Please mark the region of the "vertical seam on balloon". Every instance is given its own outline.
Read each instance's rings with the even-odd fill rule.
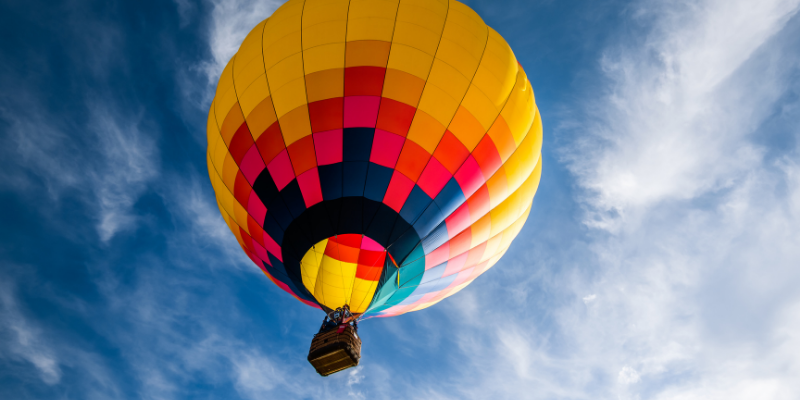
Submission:
[[[378,289],[378,285],[380,282],[380,276],[378,279],[372,282],[369,286],[375,285],[375,289],[372,290],[372,295],[370,298],[369,302],[364,308],[364,312],[366,312],[372,302],[372,298],[375,297],[375,293]],[[365,293],[361,299],[361,303],[358,304],[359,308],[367,299],[369,293]],[[375,260],[370,267],[374,267],[378,260]],[[386,252],[383,253],[384,261],[386,258]],[[381,273],[384,271],[381,267]]]
[[[384,247],[384,264],[381,270],[380,277],[379,275],[378,283],[371,299],[365,310],[362,314],[362,316],[367,314],[372,306],[376,296],[378,295],[379,285],[381,289],[383,285],[381,283],[385,277],[384,273],[387,269],[385,258],[388,252]]]
[[[345,164],[344,157],[344,141],[345,137],[344,122],[345,100],[344,92],[345,74],[345,69],[343,65],[342,72],[342,117],[341,124],[342,156],[342,160],[339,167],[341,171],[340,194],[341,192],[339,199],[344,198],[344,168]],[[331,221],[335,232],[338,232],[339,228],[339,224],[341,221],[341,201],[339,207],[336,217],[337,216],[335,223]],[[351,2],[348,0],[348,4],[345,22],[345,34],[344,38],[345,44],[345,53],[346,51],[346,47],[347,29],[349,21],[349,9]]]
[[[425,91],[425,87],[427,86],[428,80],[430,77],[430,72],[432,71],[433,63],[436,58],[436,53],[438,53],[439,45],[440,47],[443,37],[443,33],[447,23],[447,19],[449,15],[450,5],[450,0],[448,0],[447,8],[446,12],[442,26],[436,51],[434,53],[433,58],[431,62],[431,66],[429,69],[428,74],[423,85],[423,89],[420,95],[420,100]],[[406,143],[408,142],[408,132],[406,132],[406,136],[402,146],[399,154],[401,156]],[[419,108],[419,100],[416,106],[414,111],[414,115],[412,118],[412,124],[415,117]],[[396,218],[392,228],[392,233],[397,223],[397,219]],[[393,242],[387,246],[387,251],[395,243]],[[398,212],[397,218],[402,218]],[[388,68],[388,59],[387,61],[387,70]],[[396,171],[396,164],[395,168],[393,172]],[[394,45],[394,37],[392,43]],[[402,233],[398,238],[402,237]],[[390,51],[390,58],[391,56],[391,49]],[[399,155],[397,159],[399,160]],[[416,184],[416,180],[414,183]],[[408,200],[406,197],[406,201]],[[409,128],[410,131],[410,125]],[[413,229],[413,223],[412,226]]]
[[[365,310],[362,314],[363,315],[367,314],[372,306],[379,291],[379,286],[382,288],[383,285],[381,283],[384,279],[384,274],[387,269],[385,258],[386,254],[389,252],[384,248],[384,264],[382,267],[381,271],[376,288],[370,301]]]
[[[303,1],[300,18],[300,50],[302,70],[302,75],[306,100],[306,107],[308,112],[308,104],[307,89],[305,79],[304,57],[303,40],[303,23],[305,7],[308,1],[304,0]],[[289,156],[290,165],[292,166],[292,171],[294,174],[294,166],[288,151],[288,147],[281,128],[281,137],[284,143],[287,152],[287,156]],[[302,229],[298,227],[298,230],[304,238],[306,238],[309,242],[313,241],[307,237]],[[321,295],[323,298],[323,304],[324,302],[324,283],[321,290]],[[275,108],[276,118],[280,127],[279,118],[277,115],[277,111]],[[295,178],[298,182],[298,188],[299,186],[299,177],[295,175]],[[310,113],[309,115],[309,129],[310,127]],[[312,145],[313,143],[313,129],[312,131]],[[276,103],[272,102],[274,109]],[[316,296],[312,294],[312,295],[316,300]],[[316,162],[316,154],[315,156],[315,164]],[[264,63],[265,66],[265,60]],[[302,190],[301,193],[302,196]],[[313,249],[313,243],[312,246]],[[321,269],[321,263],[320,266]]]
[[[310,131],[311,129],[311,134],[310,134],[312,142],[311,150],[314,154],[315,169],[319,167],[317,162],[316,153],[313,137],[313,129],[311,126],[310,109],[310,105],[308,97],[308,92],[306,79],[304,59],[303,36],[303,22],[305,6],[308,3],[304,0],[303,9],[301,13],[300,33],[301,51],[300,51],[302,63],[303,74],[304,92],[306,100],[306,108],[308,116],[309,126]],[[288,145],[287,147],[287,154],[288,152]],[[299,178],[298,183],[299,185]],[[320,189],[321,192],[321,186]]]
[[[338,234],[335,234],[334,236],[336,240],[336,249],[337,255],[336,262],[339,263],[340,269],[340,274],[342,285],[342,290],[344,299],[346,305],[346,297],[343,273],[342,260],[340,248],[341,244],[338,239]]]
[[[353,293],[352,293],[355,286],[355,282],[356,276],[358,272],[358,265],[359,267],[358,260],[359,259],[361,252],[361,245],[363,242],[363,234],[361,234],[361,239],[359,243],[358,251],[358,255],[356,259],[355,265],[355,269],[350,289],[350,298],[347,303],[348,305],[353,299],[352,297]],[[362,210],[363,212],[363,207]],[[352,313],[352,308],[351,311]]]
[[[300,260],[300,264],[301,276],[303,280],[303,284],[310,293],[316,298],[314,295],[313,290],[315,286],[315,282],[310,281],[310,276],[305,273],[308,267],[308,265],[305,261],[308,254],[308,250]],[[312,265],[319,265],[316,262],[316,256],[315,247],[313,244],[310,250],[313,256]],[[312,288],[310,290],[306,285],[306,277],[308,277],[311,284]]]
[[[382,95],[379,95],[378,109],[376,117],[375,125],[373,127],[373,135],[372,142],[374,145],[375,136],[377,128],[377,120],[380,113],[380,106],[382,102]],[[367,177],[365,177],[364,185],[362,191],[362,197],[365,191],[367,183],[367,179],[369,175],[370,163],[368,158],[367,163]],[[386,71],[388,68],[388,54],[386,62],[384,69],[384,85],[386,78]],[[397,19],[397,11],[396,11],[395,20],[392,29],[392,38],[393,36],[396,25]],[[399,10],[400,0],[398,0],[398,5],[396,10]],[[347,41],[345,37],[345,50],[347,46]],[[381,93],[383,90],[383,85],[381,89]],[[370,156],[371,154],[371,148],[370,150]],[[346,57],[346,51],[345,54]],[[363,221],[362,224],[363,227]],[[363,230],[366,231],[366,229]]]
[[[376,117],[375,129],[373,132],[373,148],[377,129],[377,121],[380,114],[380,109],[382,102],[383,97],[382,95],[386,82],[386,77],[388,70],[389,54],[387,54],[387,58],[384,70],[384,81],[381,89],[381,95],[379,96],[378,113]],[[396,28],[399,11],[400,4],[402,0],[398,0],[395,15],[394,23],[392,29],[392,34],[390,40],[394,40],[393,39]],[[374,219],[374,214],[373,218],[364,230],[364,232],[367,232],[371,226]],[[371,167],[369,159],[367,163],[368,167],[367,174],[367,180],[369,176],[369,171]],[[365,178],[364,193],[366,189],[367,181]],[[389,42],[391,48],[392,41]],[[371,155],[371,149],[370,151],[370,157]],[[387,188],[388,191],[388,185]],[[385,197],[385,191],[384,194]]]
[[[301,10],[300,23],[300,41],[301,47],[300,45],[301,64],[303,64],[303,76],[304,88],[305,86],[305,81],[304,62],[303,47],[302,43],[303,31],[303,19],[306,2],[306,0],[303,0],[303,5]],[[294,166],[288,151],[289,146],[286,142],[286,140],[283,135],[283,130],[281,127],[281,137],[284,143],[285,148],[287,152],[287,156],[289,156],[289,161],[292,168],[292,173],[295,174]],[[279,117],[275,108],[275,102],[273,101],[272,103],[275,110],[276,120],[280,127]],[[283,59],[288,59],[291,55]],[[310,126],[310,117],[309,119],[309,128]],[[305,106],[308,106],[307,102]],[[263,43],[261,47],[263,48]],[[263,56],[263,49],[262,53]],[[297,178],[297,176],[294,177]]]
[[[344,155],[344,145],[345,131],[344,124],[345,102],[344,88],[345,80],[345,71],[346,63],[342,70],[342,81],[343,85],[342,100],[342,163],[341,167],[342,171],[341,190],[341,198],[344,198],[344,168],[345,164]],[[345,304],[348,302],[346,289],[344,281],[343,267],[341,259],[341,255],[339,249],[340,243],[338,243],[338,233],[337,236],[337,252],[339,255],[339,259],[337,260],[340,264],[340,271]],[[346,58],[347,36],[349,21],[349,9],[352,1],[348,0],[345,24],[345,33],[344,37],[345,49],[345,56]],[[339,231],[338,226],[341,221],[342,208],[340,203],[337,224],[335,231]]]
[[[361,301],[358,306],[359,307],[363,304],[367,297],[368,293],[365,293],[364,297],[362,297]],[[377,262],[377,260],[375,260],[370,267],[374,267]],[[356,274],[358,271],[358,265],[357,263],[357,267]],[[363,234],[362,236],[362,244],[363,242]],[[363,249],[359,249],[359,253],[360,255],[360,251]],[[376,283],[380,281],[372,281]],[[367,308],[369,305],[370,304],[367,304]],[[375,290],[377,290],[377,285],[376,288]],[[373,283],[369,284],[372,285],[372,284]],[[355,277],[354,280],[355,282]],[[371,304],[371,299],[370,302]],[[366,313],[366,308],[365,311]]]
[[[305,79],[304,57],[303,40],[303,23],[305,7],[308,1],[303,0],[303,5],[301,10],[300,21],[300,50],[302,70],[302,77],[304,86],[304,90],[306,98],[306,108],[308,113],[308,101],[306,84]],[[298,184],[298,188],[301,192],[301,196],[303,196],[302,191],[299,187],[299,175],[295,173],[293,162],[289,153],[288,149],[289,145],[287,145],[286,141],[283,135],[282,128],[281,130],[281,136],[285,146],[291,167],[292,167],[292,172],[295,176],[294,180],[296,180]],[[306,236],[306,232],[302,228],[298,227],[298,230],[303,237],[308,240],[309,244],[314,242],[310,238]],[[314,151],[313,146],[313,130],[312,133],[312,151]],[[277,118],[280,127],[279,119],[277,116],[277,110],[275,110],[276,116],[276,120]],[[310,114],[309,117],[309,129],[311,128],[310,123]],[[316,165],[316,153],[314,157]],[[273,103],[273,109],[275,106],[274,101]],[[281,200],[283,201],[282,195]],[[313,294],[311,295],[316,298]],[[301,257],[303,255],[298,255]],[[263,56],[263,49],[262,54]],[[324,292],[324,285],[323,290]],[[324,293],[323,298],[324,300]]]
[[[331,219],[333,217],[326,213],[325,217],[331,224],[334,231],[338,231],[338,226],[341,219],[341,206],[336,216],[338,217],[335,221]],[[342,182],[340,187],[342,195],[339,197],[343,199],[344,173],[344,163],[342,158],[342,162],[339,163],[339,169],[341,170]],[[309,124],[310,122],[310,104],[308,98],[308,91],[306,85],[306,99],[309,112]],[[341,130],[342,142],[342,146],[344,142],[344,129],[343,118],[342,121]],[[342,104],[343,102],[342,110],[344,114],[344,95],[342,92]],[[346,16],[345,33],[345,44],[346,42],[347,18]],[[344,68],[342,68],[342,81],[344,84]],[[314,135],[312,127],[312,142],[314,142]],[[323,201],[330,200],[334,201],[337,199],[323,199]],[[348,10],[347,14],[349,14],[349,9],[350,1],[348,1]],[[335,163],[327,165],[335,166],[337,164]],[[301,48],[302,46],[302,33],[301,35]],[[314,151],[316,152],[316,145],[314,145]],[[304,83],[306,76],[304,71]],[[315,154],[315,163],[316,161],[316,153]],[[317,167],[319,172],[319,164]],[[344,151],[342,147],[342,153]]]
[[[388,72],[388,66],[389,58],[391,51],[391,47],[396,29],[399,12],[400,4],[402,0],[398,0],[396,9],[395,13],[395,17],[392,29],[392,33],[389,44],[390,44],[390,52],[387,56],[387,58],[384,70],[384,81],[381,89],[381,94],[379,98],[378,116],[376,116],[375,130],[373,132],[373,147],[377,131],[377,121],[379,117],[383,97],[382,95],[385,87],[386,81],[386,76]],[[363,229],[366,233],[372,225],[372,222],[374,222],[375,216],[374,214],[368,225]],[[368,159],[367,179],[365,179],[365,186],[364,191],[365,193],[367,180],[369,177],[369,171],[371,168],[371,164]],[[377,285],[376,288],[371,299],[367,306],[367,310],[368,309],[378,291]],[[382,277],[378,280],[379,286],[382,279]],[[392,228],[395,227],[393,223]],[[391,234],[391,229],[389,230],[390,234]],[[383,276],[383,270],[381,274]],[[394,168],[391,169],[394,171]],[[399,215],[395,217],[399,217]],[[371,157],[371,150],[370,155]],[[387,188],[388,191],[388,185]],[[385,197],[385,191],[384,194]],[[363,221],[362,224],[363,227]]]
[[[313,291],[308,288],[306,284],[306,277],[308,276],[305,272],[307,268],[306,257],[307,255],[308,257],[308,252],[306,252],[300,261],[300,271],[301,273],[302,283],[306,290],[307,290],[313,294]],[[313,245],[312,247],[312,252],[313,250]]]
[[[321,285],[320,288],[320,295],[322,299],[323,304],[326,304],[324,296],[324,283],[321,282],[323,270],[323,263],[327,247],[330,242],[330,238],[327,238],[325,245],[322,255],[319,260],[318,267],[318,274],[315,280],[315,290],[317,285]],[[314,249],[314,246],[311,247]]]

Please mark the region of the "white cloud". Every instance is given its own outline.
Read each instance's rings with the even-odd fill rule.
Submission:
[[[62,374],[60,363],[50,345],[42,338],[39,330],[24,315],[20,309],[14,296],[14,289],[8,281],[0,283],[0,322],[0,345],[3,350],[0,354],[0,359],[10,357],[24,360],[30,363],[38,370],[40,379],[45,383],[49,385],[57,384],[61,380]]]
[[[231,358],[234,368],[236,390],[244,397],[252,399],[260,399],[267,398],[272,390],[277,386],[285,381],[286,377],[265,356],[258,354],[246,354],[240,354],[235,358]]]
[[[786,343],[776,339],[786,323],[777,317],[800,304],[796,288],[800,281],[796,265],[800,255],[800,215],[797,211],[797,164],[785,160],[798,158],[798,148],[774,148],[758,138],[764,122],[782,108],[792,87],[800,58],[796,45],[798,0],[758,2],[710,0],[695,2],[640,2],[637,17],[654,27],[642,41],[606,51],[601,64],[609,82],[605,95],[590,100],[585,110],[590,116],[575,134],[575,147],[568,150],[569,166],[588,195],[582,200],[587,211],[585,224],[603,232],[593,244],[600,272],[586,284],[604,301],[585,311],[569,306],[557,311],[561,329],[578,345],[573,355],[612,377],[615,370],[625,389],[605,389],[623,398],[639,398],[645,390],[656,398],[752,398],[753,393],[763,393],[764,398],[789,399],[800,387],[785,369],[797,370],[799,363],[781,355]],[[797,125],[800,115],[778,114],[786,123]],[[776,162],[767,157],[769,152],[786,154]]]
[[[131,211],[135,203],[146,188],[147,183],[156,177],[159,169],[158,154],[151,133],[145,132],[146,124],[141,117],[122,114],[111,105],[98,102],[86,103],[89,120],[84,126],[56,117],[40,108],[41,100],[14,105],[3,101],[0,105],[0,116],[11,125],[8,131],[10,145],[3,151],[6,165],[0,184],[28,193],[35,198],[40,198],[43,191],[48,194],[47,199],[57,204],[66,191],[76,194],[92,211],[89,216],[96,220],[96,229],[101,241],[108,241],[119,231],[134,228],[137,218]],[[35,184],[38,179],[43,185]]]
[[[137,219],[132,210],[135,203],[159,172],[159,153],[154,141],[160,131],[145,117],[147,109],[134,99],[124,98],[125,85],[108,82],[113,71],[126,72],[125,63],[127,59],[120,51],[126,43],[117,26],[108,21],[91,20],[77,9],[69,8],[70,18],[65,19],[64,38],[74,45],[64,67],[74,80],[84,82],[72,92],[68,87],[58,87],[71,101],[54,102],[52,89],[37,78],[32,80],[24,77],[51,74],[36,63],[23,73],[20,62],[2,60],[0,68],[6,71],[0,82],[4,89],[0,96],[0,121],[9,128],[3,132],[4,145],[0,150],[0,184],[27,195],[27,199],[45,214],[56,215],[66,195],[86,206],[101,241],[107,241],[120,231],[134,228]]]
[[[585,304],[589,305],[588,304],[595,301],[597,297],[596,294],[592,294],[582,298],[582,300]]]
[[[209,83],[215,85],[220,74],[231,58],[236,52],[247,34],[259,23],[271,15],[283,2],[271,0],[262,1],[242,0],[225,1],[221,0],[212,0],[211,3],[213,8],[211,14],[209,43],[212,59],[204,63],[202,67],[209,79]]]
[[[77,186],[82,178],[75,165],[75,160],[65,157],[57,157],[58,152],[77,154],[80,150],[78,143],[71,142],[65,130],[68,126],[59,126],[47,115],[41,113],[21,114],[19,109],[10,106],[12,100],[0,98],[0,116],[9,126],[5,132],[6,144],[3,154],[4,168],[0,169],[0,184],[19,190],[30,190],[33,184],[25,175],[18,172],[20,163],[36,173],[43,182],[48,197],[52,199],[58,197],[65,188]],[[12,160],[19,164],[9,165]]]
[[[359,366],[352,369],[347,372],[347,379],[348,397],[351,399],[364,399],[366,398],[362,392],[358,390],[358,385],[362,382],[364,378],[363,371],[363,366]]]
[[[628,385],[639,382],[640,378],[638,372],[632,368],[628,366],[624,366],[620,371],[618,375],[618,382],[624,385]]]
[[[94,191],[98,204],[99,220],[97,227],[101,240],[107,241],[120,230],[129,229],[135,224],[136,218],[131,212],[134,204],[146,187],[146,183],[156,176],[158,168],[157,151],[152,138],[141,130],[142,121],[137,118],[130,120],[119,115],[115,111],[101,105],[91,105],[92,120],[89,126],[99,145],[97,158],[98,164],[85,166],[85,175],[92,178],[88,183]]]
[[[196,8],[194,4],[188,0],[173,0],[177,9],[180,21],[181,28],[182,27],[186,26],[189,22],[192,15]]]
[[[175,190],[171,191],[166,194],[174,213],[182,217],[195,228],[193,232],[204,238],[208,238],[226,243],[225,248],[239,247],[220,213],[218,206],[210,202],[208,196],[204,196],[200,185],[209,185],[206,177],[202,177],[202,182],[193,177],[182,185],[174,187]],[[237,248],[237,252],[241,250]]]
[[[751,58],[797,12],[797,0],[777,0],[760,2],[756,8],[751,2],[710,0],[701,2],[649,1],[639,3],[639,17],[646,23],[655,18],[653,30],[639,47],[631,48],[624,45],[606,51],[601,65],[611,83],[604,97],[592,100],[587,109],[594,122],[580,127],[582,134],[588,130],[589,135],[577,139],[582,146],[570,154],[571,166],[582,186],[591,191],[592,196],[588,204],[593,212],[588,223],[592,226],[613,230],[621,228],[620,223],[631,222],[658,202],[673,200],[688,200],[708,192],[731,187],[741,175],[760,163],[762,150],[746,140],[763,119],[772,112],[772,106],[784,89],[775,65],[762,65],[770,69],[742,73],[742,69]]]

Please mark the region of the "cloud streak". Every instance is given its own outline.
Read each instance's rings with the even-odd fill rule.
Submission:
[[[135,202],[144,191],[148,182],[156,178],[159,169],[158,152],[151,134],[143,132],[141,128],[144,123],[140,117],[123,115],[109,104],[102,104],[92,101],[86,103],[89,120],[86,125],[78,124],[56,117],[35,105],[27,112],[6,102],[0,106],[3,118],[11,125],[7,133],[11,145],[4,150],[6,169],[1,184],[20,190],[27,189],[32,197],[41,198],[37,193],[47,193],[50,201],[58,203],[67,190],[83,199],[88,208],[94,210],[92,217],[96,222],[96,231],[102,241],[108,241],[119,231],[130,229],[135,226],[136,218],[132,211]],[[81,132],[89,135],[77,135]]]
[[[602,98],[591,99],[584,110],[593,120],[580,123],[582,135],[575,140],[578,146],[566,152],[570,167],[591,197],[587,202],[591,211],[588,225],[613,231],[622,223],[633,222],[639,215],[662,201],[692,199],[709,192],[732,187],[738,178],[761,162],[761,150],[747,139],[769,114],[784,90],[786,70],[779,70],[786,65],[791,65],[791,57],[760,64],[761,70],[754,70],[752,58],[770,56],[762,53],[756,54],[797,13],[798,1],[765,1],[756,6],[744,1],[647,1],[636,4],[634,14],[640,23],[653,25],[651,32],[640,42],[615,46],[605,51],[601,67],[609,83]]]
[[[130,212],[136,200],[145,191],[147,182],[155,178],[158,172],[158,151],[151,137],[141,130],[142,121],[136,118],[129,120],[99,104],[92,104],[90,129],[96,136],[99,147],[100,165],[87,166],[87,172],[90,177],[89,186],[93,188],[99,207],[97,230],[102,241],[108,241],[120,230],[131,229],[135,223],[135,216]]]
[[[15,297],[15,289],[9,280],[5,279],[0,285],[0,320],[4,322],[0,328],[0,344],[3,348],[0,358],[5,358],[9,357],[26,361],[34,366],[38,371],[41,381],[49,385],[57,384],[61,380],[62,374],[59,361],[50,345],[42,339],[40,332],[22,312]]]
[[[253,27],[272,14],[284,2],[275,0],[263,1],[257,1],[237,0],[231,1],[211,0],[212,10],[210,16],[210,29],[208,41],[211,53],[211,60],[203,62],[202,68],[206,73],[209,84],[215,86],[220,74],[229,61],[237,51],[243,40]]]
[[[27,193],[28,201],[53,218],[67,199],[78,199],[86,208],[101,241],[107,242],[119,232],[134,229],[137,219],[133,210],[135,203],[145,191],[148,184],[158,177],[160,166],[159,151],[156,142],[161,131],[147,113],[147,108],[138,100],[128,95],[130,87],[117,81],[118,75],[130,80],[129,66],[124,62],[126,41],[119,26],[91,18],[81,5],[65,8],[66,20],[52,25],[60,34],[32,39],[29,46],[37,52],[41,46],[59,46],[61,39],[72,44],[71,51],[64,55],[66,62],[61,59],[58,51],[41,52],[42,60],[23,69],[20,65],[4,59],[0,67],[5,72],[0,80],[0,122],[4,125],[3,138],[6,144],[0,151],[0,187]],[[65,88],[51,69],[57,59],[65,64],[57,70],[72,73],[71,78],[80,84]],[[46,40],[56,40],[55,45]]]
[[[557,313],[561,328],[576,342],[575,357],[609,377],[616,375],[619,386],[601,385],[609,395],[624,398],[711,398],[750,399],[753,393],[769,393],[768,398],[789,398],[800,389],[781,366],[797,370],[797,362],[782,356],[780,348],[800,346],[795,335],[776,338],[799,321],[777,317],[797,308],[800,298],[791,287],[800,283],[800,276],[793,266],[800,257],[800,214],[796,210],[796,164],[785,161],[798,158],[798,148],[779,148],[758,138],[776,110],[786,106],[786,94],[796,89],[798,12],[798,1],[766,1],[756,6],[747,1],[654,2],[639,2],[631,14],[650,30],[641,40],[608,48],[599,64],[608,83],[602,96],[590,99],[582,111],[589,117],[577,123],[578,129],[561,131],[573,140],[564,150],[565,159],[584,191],[585,224],[600,234],[592,245],[600,273],[576,285],[596,300],[588,310],[568,306]],[[777,116],[784,123],[800,123],[797,113]]]

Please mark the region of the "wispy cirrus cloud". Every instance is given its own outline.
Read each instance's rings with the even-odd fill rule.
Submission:
[[[230,1],[211,0],[212,10],[210,16],[210,26],[208,42],[211,53],[211,59],[203,63],[202,67],[208,78],[208,83],[215,85],[223,69],[236,52],[246,36],[257,24],[271,15],[284,2],[279,0],[259,1],[238,0]]]
[[[87,175],[91,177],[89,183],[95,193],[99,207],[99,221],[97,227],[101,240],[108,241],[118,231],[133,228],[136,218],[132,211],[135,202],[145,190],[148,182],[157,176],[159,167],[158,152],[152,137],[143,131],[148,128],[142,118],[135,116],[124,117],[117,112],[99,104],[92,104],[90,128],[95,134],[97,139],[100,165],[87,166]],[[150,132],[154,131],[150,125]]]
[[[95,99],[85,102],[86,123],[77,123],[70,119],[63,119],[41,108],[39,101],[22,105],[5,97],[0,104],[0,115],[9,126],[6,132],[8,143],[3,152],[5,166],[1,184],[28,191],[31,196],[39,199],[44,192],[51,201],[57,203],[66,190],[78,196],[92,212],[97,233],[102,241],[108,241],[119,231],[134,228],[136,218],[132,211],[133,205],[146,188],[146,184],[157,176],[159,168],[158,151],[150,132],[157,131],[138,115],[124,115],[113,106],[113,102],[103,104]]]
[[[33,278],[31,266],[14,265],[6,263],[0,274],[0,323],[0,367],[20,382],[30,385],[28,394],[32,396],[43,393],[41,389],[45,387],[53,393],[66,393],[65,385],[74,385],[80,388],[82,397],[88,399],[98,399],[119,398],[122,393],[118,384],[113,377],[112,369],[107,360],[95,349],[70,340],[72,335],[54,330],[52,322],[42,318],[40,314],[30,309],[30,286],[35,285],[38,290],[37,301],[53,295],[51,288],[42,288]],[[16,396],[4,386],[0,386],[0,393],[10,398]],[[62,304],[68,310],[75,307],[76,303],[67,301]]]
[[[49,343],[41,338],[41,333],[23,313],[20,309],[16,297],[15,288],[11,285],[11,281],[5,279],[0,285],[0,320],[4,322],[0,328],[0,345],[4,349],[0,354],[1,358],[21,359],[30,363],[38,370],[40,379],[50,386],[56,384],[61,380],[62,374],[59,361]]]
[[[644,1],[633,6],[634,21],[653,25],[649,34],[634,43],[623,43],[605,50],[600,65],[609,83],[601,97],[591,99],[583,110],[590,119],[581,122],[581,134],[575,134],[576,146],[566,152],[570,167],[583,187],[589,190],[590,225],[614,231],[620,223],[632,222],[640,213],[663,201],[692,199],[709,192],[731,187],[754,166],[761,163],[763,150],[751,140],[758,127],[774,110],[776,103],[785,91],[786,78],[798,56],[792,52],[777,54],[764,48],[797,12],[798,2],[794,0],[764,2],[755,7],[749,2],[696,1]]]
[[[58,210],[65,197],[76,199],[88,209],[97,234],[104,243],[118,232],[135,228],[137,218],[131,209],[150,183],[157,177],[160,169],[159,149],[156,144],[160,131],[141,102],[131,96],[127,82],[118,78],[130,76],[125,49],[126,42],[120,27],[103,20],[89,18],[86,4],[76,3],[65,7],[63,11],[68,17],[53,24],[50,28],[59,30],[59,35],[46,36],[31,46],[37,62],[26,65],[11,57],[0,60],[0,70],[4,71],[0,84],[0,123],[5,144],[0,151],[0,187],[27,193],[30,202],[46,213]],[[56,76],[56,71],[70,73],[76,84],[67,87]],[[70,52],[60,53],[62,41],[70,44]],[[40,51],[39,46],[52,46],[51,51]]]
[[[796,73],[800,68],[798,2],[777,0],[754,4],[746,1],[642,2],[633,7],[634,20],[650,27],[642,38],[607,49],[600,64],[607,83],[603,95],[590,99],[581,110],[588,117],[564,133],[572,139],[564,157],[586,195],[581,199],[586,211],[584,223],[599,234],[591,244],[600,273],[594,278],[582,278],[577,290],[593,292],[591,308],[576,304],[558,311],[560,328],[576,342],[572,361],[580,359],[587,376],[591,368],[610,378],[600,387],[617,398],[713,398],[746,399],[761,391],[769,398],[789,398],[800,389],[784,368],[795,370],[800,367],[785,348],[800,348],[800,336],[784,334],[800,317],[793,313],[800,301],[794,288],[800,281],[795,265],[800,256],[800,214],[795,200],[799,186],[795,160],[800,149],[760,138],[775,125],[798,126],[800,114],[780,112],[798,101],[790,96],[800,88]],[[788,128],[784,134],[798,139],[796,128]]]

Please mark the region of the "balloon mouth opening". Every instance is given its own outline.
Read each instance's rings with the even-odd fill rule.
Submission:
[[[379,283],[387,258],[387,249],[368,236],[360,234],[342,234],[329,237],[318,242],[308,249],[301,262],[303,284],[321,306],[332,310],[347,305],[355,316],[367,311]]]

